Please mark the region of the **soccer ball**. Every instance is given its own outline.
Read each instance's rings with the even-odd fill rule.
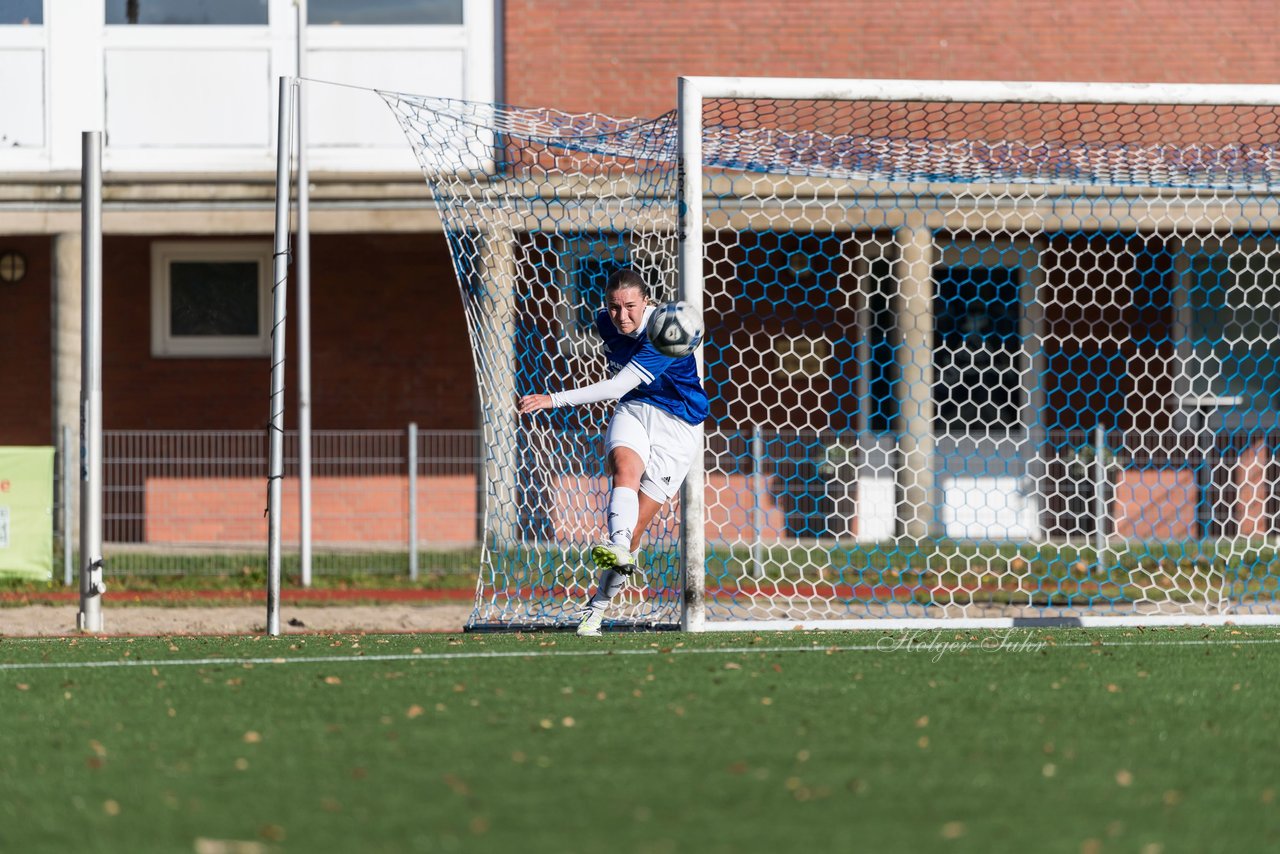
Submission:
[[[704,333],[704,325],[700,314],[691,304],[682,301],[661,304],[654,310],[647,328],[647,334],[650,341],[659,352],[669,357],[682,357],[690,354],[701,344]]]

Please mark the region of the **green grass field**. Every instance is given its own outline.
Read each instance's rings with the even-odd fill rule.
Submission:
[[[592,641],[564,635],[323,636],[0,641],[0,851],[285,851],[756,852],[802,851],[1255,852],[1280,847],[1280,630],[1228,627],[1215,629],[1000,632],[680,634],[610,636]]]

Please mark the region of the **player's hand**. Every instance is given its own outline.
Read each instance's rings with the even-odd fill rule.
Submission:
[[[518,403],[518,412],[521,414],[526,414],[540,410],[552,408],[552,402],[549,395],[541,394],[534,394],[521,397]]]

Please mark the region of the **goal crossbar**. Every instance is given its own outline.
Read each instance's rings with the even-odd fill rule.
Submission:
[[[679,85],[689,93],[702,98],[844,101],[918,101],[941,102],[1169,105],[1184,104],[1258,106],[1280,106],[1280,86],[1260,84],[1191,84],[995,81],[875,79],[773,78],[690,76],[679,78]]]

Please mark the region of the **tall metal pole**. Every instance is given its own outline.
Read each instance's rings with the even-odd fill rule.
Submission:
[[[300,584],[304,587],[312,586],[312,474],[310,280],[309,177],[304,88],[300,82],[295,91],[298,135],[297,152],[298,207],[297,218],[297,266],[296,271],[298,326],[298,381],[299,529]],[[297,20],[296,36],[297,72],[299,79],[306,76],[306,48],[307,0],[296,0]]]
[[[285,330],[289,242],[289,164],[291,149],[290,122],[295,79],[282,76],[279,81],[275,221],[271,389],[269,412],[268,556],[267,631],[273,637],[280,634],[281,502],[283,471],[285,337]]]
[[[73,553],[75,548],[72,524],[72,504],[74,492],[72,485],[73,479],[78,473],[72,462],[72,438],[70,425],[63,424],[61,429],[60,452],[62,458],[61,473],[61,515],[64,585],[69,588],[73,582]]]
[[[80,488],[80,602],[76,628],[86,632],[101,632],[103,628],[101,602],[105,587],[102,575],[102,430],[101,347],[102,312],[101,306],[102,192],[101,163],[101,131],[86,131],[82,137],[82,307]]]
[[[754,535],[751,552],[752,556],[750,576],[758,579],[764,577],[763,560],[763,534],[765,523],[764,509],[765,483],[763,468],[764,462],[764,445],[761,425],[753,423],[751,429],[752,487],[753,498],[752,509],[752,526]]]
[[[1101,421],[1096,425],[1094,440],[1094,514],[1096,522],[1095,537],[1095,563],[1097,571],[1101,572],[1105,570],[1104,561],[1104,553],[1107,533],[1106,529],[1108,512],[1107,507],[1107,462],[1104,458],[1106,429]]]
[[[703,306],[702,256],[703,252],[702,133],[702,95],[688,78],[680,78],[678,94],[678,232],[680,248],[678,265],[679,299],[689,303],[701,314]],[[683,598],[681,628],[687,631],[703,631],[705,626],[705,454],[698,452],[695,457],[681,492],[683,579]],[[699,379],[704,375],[703,353],[700,348],[695,355]],[[706,446],[703,429],[701,425],[697,429],[700,449]]]

